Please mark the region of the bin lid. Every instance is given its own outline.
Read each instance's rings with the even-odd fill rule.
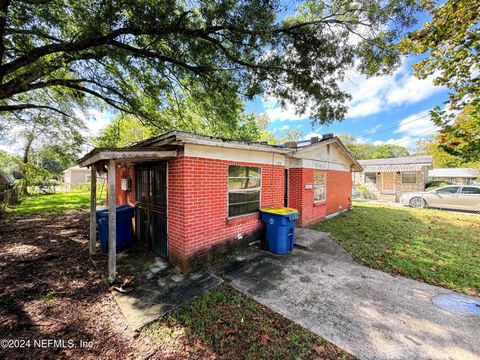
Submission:
[[[280,215],[288,215],[294,213],[298,213],[298,210],[291,208],[283,207],[279,207],[281,208],[264,208],[260,209],[261,212],[270,213]]]

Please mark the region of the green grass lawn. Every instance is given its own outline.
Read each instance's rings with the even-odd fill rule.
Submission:
[[[441,286],[465,293],[476,295],[480,295],[480,216],[435,210],[416,210],[408,208],[397,208],[380,205],[354,204],[354,210],[329,221],[318,224],[316,229],[328,232],[358,261],[372,268],[421,280],[427,283]]]
[[[90,202],[90,192],[85,190],[83,191],[79,191],[61,192],[53,194],[27,196],[21,200],[21,202],[8,210],[11,214],[20,216],[27,215],[49,213],[59,214],[68,211],[75,211],[88,210]],[[105,198],[105,189],[102,194],[98,189],[97,198],[97,204],[103,203]]]
[[[354,359],[354,357],[325,340],[247,297],[227,285],[223,284],[216,289],[192,301],[169,316],[166,320],[155,322],[143,330],[152,341],[158,344],[164,344],[173,341],[179,337],[186,339],[190,346],[188,353],[193,355],[218,358],[225,359]]]

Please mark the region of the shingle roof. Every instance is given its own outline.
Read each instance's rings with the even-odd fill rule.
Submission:
[[[480,176],[478,171],[476,169],[470,168],[437,168],[429,171],[428,174],[429,177],[448,177],[469,178],[476,178]]]

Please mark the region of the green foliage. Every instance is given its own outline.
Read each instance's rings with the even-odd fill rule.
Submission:
[[[2,150],[0,150],[0,170],[5,172],[6,174],[10,174],[14,171],[18,171],[20,169],[20,165],[21,159],[17,156],[12,155]]]
[[[98,138],[93,139],[94,146],[97,147],[111,148],[126,147],[145,139],[157,135],[154,130],[145,125],[137,118],[133,116],[118,116],[103,130]]]
[[[38,186],[43,184],[47,180],[49,180],[51,173],[37,165],[29,162],[21,165],[21,171],[23,176],[21,180],[19,180],[19,185],[22,193],[27,194],[29,187]]]
[[[477,215],[460,214],[445,211],[396,208],[379,205],[355,204],[353,211],[326,222],[321,223],[317,226],[318,230],[331,232],[335,239],[360,262],[370,267],[420,280],[430,284],[442,286],[458,291],[478,296],[480,292],[480,268],[478,264],[478,240],[480,236],[480,223]]]
[[[115,0],[106,2],[91,0],[67,0],[59,2],[39,2],[17,1],[5,2],[1,10],[8,27],[0,27],[0,37],[3,41],[0,51],[0,112],[12,112],[34,109],[71,116],[76,105],[91,106],[102,104],[125,113],[137,115],[162,131],[185,123],[185,131],[192,124],[203,128],[206,121],[212,133],[224,132],[229,137],[237,133],[237,125],[230,122],[237,94],[245,100],[264,93],[294,105],[299,113],[309,110],[314,123],[326,123],[344,118],[349,95],[338,86],[348,68],[357,64],[360,71],[368,75],[390,73],[399,62],[398,49],[393,45],[415,21],[415,11],[420,8],[415,0],[389,0],[380,2],[361,0],[353,2],[304,0],[287,18],[282,18],[290,2],[235,1],[229,0],[192,2],[184,1]],[[198,105],[194,116],[186,106],[192,102]],[[172,104],[177,107],[176,116],[169,114]]]
[[[478,71],[480,43],[479,25],[480,21],[480,2],[475,0],[449,0],[436,3],[430,0],[425,0],[423,5],[430,10],[431,21],[424,23],[421,29],[413,31],[402,42],[400,48],[405,53],[424,54],[428,55],[414,66],[418,78],[423,79],[430,75],[434,75],[434,84],[446,86],[451,89],[450,96],[451,105],[457,109],[461,109],[472,99],[478,99],[480,95],[480,77],[474,74]]]
[[[457,157],[465,162],[476,161],[480,161],[480,102],[477,107],[471,105],[466,108],[452,120],[445,112],[439,109],[432,111],[432,119],[436,125],[440,126],[440,134],[438,138],[439,145],[443,150],[449,154]]]
[[[286,129],[283,134],[278,140],[278,143],[283,144],[287,143],[288,142],[297,142],[301,140],[303,138],[304,134],[302,130],[297,128],[298,129]]]
[[[343,134],[338,136],[356,159],[370,159],[387,158],[404,157],[410,155],[408,149],[404,146],[388,144],[376,145],[365,143],[359,142],[357,138],[353,136]]]

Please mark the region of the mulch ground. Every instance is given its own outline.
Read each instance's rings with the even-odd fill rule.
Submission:
[[[32,215],[28,217],[7,217],[0,220],[0,339],[8,339],[8,344],[0,343],[0,358],[11,359],[27,358],[34,359],[67,358],[71,359],[126,358],[189,358],[191,346],[188,339],[168,343],[154,344],[144,334],[135,332],[126,326],[126,322],[116,305],[115,301],[93,266],[88,253],[88,213],[77,212],[60,215]]]
[[[353,357],[288,320],[274,313],[225,285],[203,296],[163,320],[154,323],[144,331],[136,332],[129,328],[112,295],[91,261],[88,251],[88,212],[71,212],[61,215],[6,216],[0,222],[0,359],[219,359],[268,358],[349,359]]]

